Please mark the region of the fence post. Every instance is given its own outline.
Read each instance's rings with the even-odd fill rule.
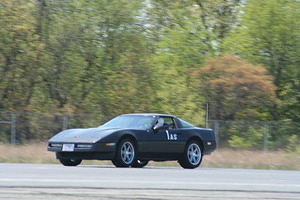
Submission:
[[[217,148],[218,150],[219,142],[219,122],[220,121],[216,120],[214,122],[214,131],[216,140]]]
[[[265,123],[264,126],[264,144],[263,149],[264,151],[268,151],[268,141],[269,131],[269,127],[268,123]]]
[[[16,144],[16,114],[12,113],[11,114],[11,144],[14,145]]]
[[[206,110],[205,119],[205,124],[206,128],[208,128],[209,118],[208,114],[209,110],[209,105],[207,102],[206,106]]]
[[[66,130],[68,127],[68,115],[64,115],[63,118],[63,130]]]

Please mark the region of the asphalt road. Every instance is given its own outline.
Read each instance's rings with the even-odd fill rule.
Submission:
[[[91,166],[65,167],[61,165],[19,164],[5,164],[0,164],[0,199],[21,199],[30,200],[41,199],[45,200],[50,199],[76,200],[87,199],[134,199],[149,200],[168,199],[172,200],[181,199],[217,199],[228,200],[235,199],[239,200],[268,199],[300,200],[300,171],[287,171],[232,169],[214,169],[200,168],[189,170],[179,168],[147,167],[141,169],[129,168],[116,168],[112,166]]]

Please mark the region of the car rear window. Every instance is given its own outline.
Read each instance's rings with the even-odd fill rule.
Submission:
[[[188,128],[195,127],[193,125],[185,121],[180,119],[181,120],[179,120],[182,126],[182,128]]]

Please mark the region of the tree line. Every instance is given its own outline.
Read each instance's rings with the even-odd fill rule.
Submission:
[[[51,0],[1,0],[0,5],[0,111],[48,112],[68,114],[89,113],[113,116],[123,113],[140,112],[159,112],[173,114],[199,125],[203,125],[207,105],[209,105],[209,118],[215,120],[251,120],[300,122],[300,33],[299,14],[300,2],[296,0],[191,0],[185,1],[157,0],[69,0],[65,1]]]

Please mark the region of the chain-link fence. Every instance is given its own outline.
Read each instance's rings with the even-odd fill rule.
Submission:
[[[99,115],[87,114],[78,114],[68,115],[48,113],[37,113],[15,112],[0,112],[0,142],[4,143],[19,144],[23,144],[28,142],[39,141],[47,141],[51,137],[57,133],[65,129],[74,128],[79,128],[96,127],[102,124],[110,119],[111,117]]]
[[[248,121],[228,121],[211,120],[209,123],[209,127],[215,130],[215,134],[217,139],[218,147],[229,147],[241,149],[264,150],[284,149],[293,148],[299,144],[300,140],[300,123],[290,122],[279,122]]]
[[[110,119],[114,116],[107,116],[91,114],[78,114],[68,115],[48,113],[37,113],[15,112],[0,112],[0,142],[4,143],[21,144],[38,141],[46,141],[55,134],[65,129],[74,128],[80,128],[97,127]],[[272,122],[250,121],[222,121],[212,120],[208,122],[208,127],[214,129],[217,139],[218,147],[227,147],[241,149],[264,150],[284,149],[291,148],[294,146],[299,146],[300,136],[300,123],[286,122]]]

